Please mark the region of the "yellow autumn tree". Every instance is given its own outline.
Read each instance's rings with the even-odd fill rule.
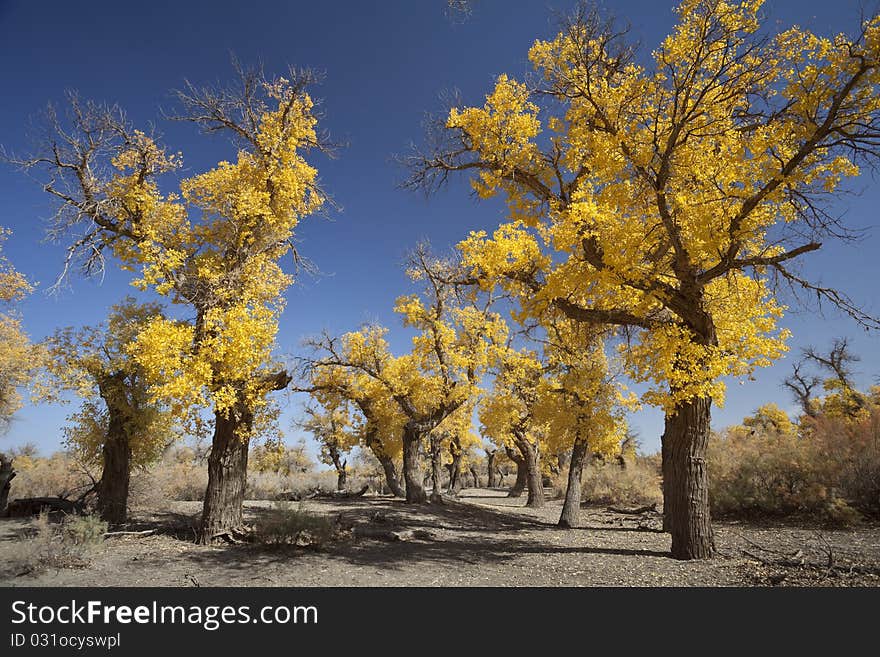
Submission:
[[[235,144],[234,157],[203,173],[181,179],[178,192],[163,192],[159,180],[182,167],[182,155],[168,152],[153,136],[132,128],[118,108],[83,102],[72,96],[67,120],[50,111],[50,123],[54,134],[48,152],[20,163],[32,169],[44,167],[51,177],[44,188],[61,202],[53,231],[59,235],[76,229],[81,236],[69,248],[68,266],[81,256],[86,271],[102,266],[104,254],[112,253],[124,268],[138,272],[136,287],[151,290],[190,310],[193,320],[155,319],[142,330],[131,351],[151,385],[151,393],[179,413],[195,407],[208,407],[214,414],[214,432],[208,464],[209,474],[199,539],[204,544],[241,529],[249,439],[253,433],[255,418],[267,408],[267,394],[286,386],[290,377],[272,359],[279,315],[284,307],[284,292],[294,277],[282,268],[283,258],[298,259],[291,242],[300,220],[320,209],[325,199],[317,184],[317,171],[303,157],[309,149],[321,147],[308,86],[314,76],[292,70],[289,76],[268,79],[259,71],[240,70],[239,86],[227,89],[187,87],[178,94],[184,120],[195,122],[207,132],[224,132]]]
[[[797,26],[766,37],[760,18],[761,1],[687,0],[677,7],[677,25],[644,64],[637,64],[626,36],[596,12],[580,11],[554,39],[536,41],[528,54],[537,74],[533,87],[502,74],[482,107],[453,108],[430,150],[414,155],[412,184],[430,187],[443,182],[453,171],[474,172],[473,188],[484,198],[500,195],[507,201],[510,218],[491,237],[477,231],[460,245],[466,263],[488,289],[498,284],[520,298],[525,315],[538,315],[551,306],[580,322],[626,326],[634,335],[621,350],[631,377],[650,384],[643,401],[661,407],[667,416],[663,439],[665,512],[675,558],[710,558],[714,553],[705,462],[712,402],[723,403],[725,376],[747,376],[783,354],[788,332],[777,325],[784,309],[774,294],[774,280],[801,287],[831,302],[862,323],[877,326],[842,293],[810,282],[790,267],[795,259],[820,248],[822,237],[841,233],[825,202],[847,177],[858,175],[860,162],[875,163],[880,132],[880,68],[880,17],[865,21],[856,37],[821,37]]]
[[[547,328],[544,351],[545,373],[538,387],[533,421],[544,426],[548,453],[570,452],[568,478],[564,503],[559,522],[562,527],[578,527],[580,523],[580,509],[583,468],[589,455],[605,458],[619,455],[627,432],[624,410],[634,405],[634,400],[621,389],[607,361],[604,336],[596,327],[558,316]]]
[[[481,459],[477,454],[476,450],[482,446],[482,439],[474,430],[473,421],[474,405],[470,404],[462,407],[440,427],[449,435],[447,448],[450,461],[444,465],[448,471],[448,479],[447,494],[456,497],[464,486],[465,473],[470,472],[473,478],[473,485],[478,487],[477,468]]]
[[[2,247],[10,232],[0,226],[0,427],[4,426],[22,405],[22,400],[19,389],[29,383],[41,361],[41,350],[32,344],[22,326],[20,318],[13,309],[14,304],[22,299],[32,291],[32,286],[22,274],[16,270],[3,254]]]
[[[479,417],[483,430],[493,443],[504,449],[507,455],[517,465],[517,480],[508,495],[514,497],[520,496],[524,487],[528,492],[526,507],[541,508],[545,503],[541,470],[541,438],[545,428],[535,421],[535,411],[544,370],[543,365],[537,353],[527,348],[517,349],[508,346],[500,355],[492,389],[480,400]]]
[[[321,447],[319,456],[322,463],[333,466],[337,474],[337,491],[346,490],[348,472],[347,467],[349,452],[359,444],[359,433],[353,430],[354,422],[351,416],[347,400],[338,398],[333,404],[325,407],[307,406],[304,410],[305,416],[299,426],[313,435]]]
[[[312,344],[320,354],[310,365],[321,370],[338,369],[345,373],[364,375],[381,391],[380,398],[391,398],[404,420],[402,432],[403,470],[407,503],[422,503],[428,500],[421,478],[420,449],[429,434],[456,411],[471,402],[478,393],[480,379],[492,360],[496,346],[506,340],[507,326],[497,313],[490,310],[491,300],[465,295],[454,281],[460,278],[453,263],[431,257],[423,246],[414,253],[408,272],[410,278],[424,285],[422,293],[398,297],[394,310],[402,316],[404,325],[415,330],[411,351],[398,357],[393,354],[385,337],[387,328],[368,326],[337,338],[325,336]]]
[[[161,307],[157,304],[138,304],[129,296],[124,302],[113,306],[105,324],[58,330],[44,342],[47,355],[46,375],[39,383],[40,396],[52,400],[60,400],[63,391],[72,391],[83,400],[79,410],[68,418],[69,424],[65,429],[66,443],[87,463],[101,463],[102,473],[96,487],[98,511],[104,520],[118,524],[126,521],[130,475],[133,468],[149,465],[161,456],[164,449],[181,434],[182,425],[169,410],[152,399],[141,366],[127,353],[127,347],[148,323],[161,316]]]
[[[748,431],[763,434],[771,434],[779,436],[790,437],[797,434],[797,426],[792,422],[787,413],[776,404],[771,402],[763,405],[756,409],[754,414],[743,419],[743,425]]]
[[[381,466],[389,489],[396,497],[406,497],[396,465],[402,455],[402,439],[405,417],[385,386],[369,375],[361,372],[332,365],[309,364],[307,368],[309,384],[299,390],[312,394],[320,405],[331,408],[349,401],[357,408],[361,417],[354,422],[353,430],[358,434],[359,444],[369,449]]]
[[[506,450],[524,473],[517,481],[524,480],[529,492],[527,506],[540,507],[544,502],[542,479],[541,455],[569,459],[569,474],[565,500],[559,524],[564,527],[577,527],[579,523],[581,481],[584,463],[590,455],[605,457],[617,455],[626,432],[625,407],[632,404],[610,372],[605,354],[602,329],[568,319],[564,315],[547,312],[542,318],[540,342],[543,346],[541,355],[528,348],[516,349],[509,347],[501,357],[492,392],[481,401],[480,419],[486,433]],[[516,484],[511,494],[518,494]]]
[[[430,497],[431,503],[443,503],[443,470],[448,468],[448,483],[447,494],[456,495],[461,487],[461,472],[463,452],[473,444],[475,437],[473,433],[472,420],[474,405],[472,401],[463,405],[457,409],[428,434],[424,448],[429,461],[432,490]],[[447,465],[444,456],[448,453],[451,459]]]

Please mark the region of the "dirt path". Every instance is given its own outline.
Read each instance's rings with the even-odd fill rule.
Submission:
[[[669,536],[657,531],[659,520],[654,514],[628,515],[590,507],[582,509],[583,529],[562,530],[555,527],[562,502],[552,499],[543,510],[524,509],[524,498],[508,499],[502,491],[474,489],[464,491],[460,501],[420,507],[407,506],[399,500],[366,497],[350,501],[311,500],[304,505],[308,510],[330,514],[345,524],[391,531],[422,530],[430,533],[394,543],[374,537],[351,538],[321,549],[243,545],[201,547],[192,543],[192,529],[200,503],[174,503],[168,510],[139,518],[143,527],[159,527],[159,532],[151,536],[107,538],[85,568],[52,569],[35,575],[0,571],[0,586],[472,586],[625,586],[880,585],[880,527],[873,525],[842,531],[723,522],[716,523],[719,558],[709,562],[679,562],[668,557]],[[24,523],[16,520],[0,520],[0,565],[8,561]],[[247,502],[245,508],[250,519],[269,512],[270,502]]]

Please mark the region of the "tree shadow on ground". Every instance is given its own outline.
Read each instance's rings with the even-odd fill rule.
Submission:
[[[306,510],[331,516],[341,526],[367,527],[391,531],[420,530],[430,532],[430,538],[395,541],[382,540],[374,537],[354,537],[332,542],[320,549],[252,544],[214,546],[181,554],[180,558],[195,566],[242,574],[256,565],[289,564],[296,561],[318,559],[324,567],[343,566],[373,567],[382,570],[397,571],[416,565],[452,567],[466,565],[502,564],[526,555],[580,554],[589,555],[636,556],[669,559],[669,553],[661,550],[583,545],[567,546],[554,543],[550,532],[570,532],[538,519],[453,501],[446,501],[442,504],[409,505],[400,500],[359,498],[354,500],[310,501]],[[248,505],[245,510],[249,521],[258,524],[275,513],[277,509]],[[588,529],[602,531],[601,526]],[[376,523],[377,513],[382,520]]]

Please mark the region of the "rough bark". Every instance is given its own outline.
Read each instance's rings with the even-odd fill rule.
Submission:
[[[508,457],[516,464],[516,478],[514,483],[508,493],[508,497],[520,497],[525,489],[527,484],[527,472],[524,460],[517,450],[507,447],[506,450]]]
[[[331,460],[337,472],[337,485],[336,490],[340,491],[345,490],[347,483],[347,460],[343,459],[338,449],[333,445],[328,445],[328,449]]]
[[[403,439],[403,469],[405,488],[405,498],[407,503],[424,503],[428,500],[422,481],[422,475],[419,454],[421,435],[419,431],[411,425],[407,425],[404,430]]]
[[[488,488],[492,488],[496,487],[497,483],[495,465],[497,450],[486,450],[487,458],[487,465],[488,479],[487,484]]]
[[[127,518],[127,504],[129,493],[132,452],[129,439],[125,429],[125,418],[111,407],[107,435],[102,447],[103,468],[101,478],[97,486],[97,507],[101,518],[111,524],[123,524]]]
[[[393,459],[385,452],[382,442],[375,430],[371,430],[366,439],[366,443],[376,457],[383,469],[388,488],[395,497],[405,497],[405,493]]]
[[[524,469],[525,485],[529,495],[526,506],[533,509],[544,508],[544,480],[541,474],[540,458],[538,454],[538,446],[530,441],[523,435],[515,435],[514,440],[520,460],[516,462],[517,469],[516,474],[518,484],[520,479],[520,472]],[[507,456],[511,456],[512,450],[508,450]]]
[[[124,372],[118,372],[102,377],[99,381],[99,392],[107,407],[108,421],[106,433],[102,447],[102,476],[96,487],[97,497],[97,508],[101,518],[111,524],[123,524],[127,518],[127,505],[130,481],[131,459],[132,455],[130,438],[127,427],[136,411],[128,406],[126,390],[126,378]]]
[[[539,455],[536,446],[532,444],[528,441],[524,440],[520,446],[520,450],[523,456],[526,472],[526,483],[528,492],[528,496],[526,506],[530,508],[543,508],[545,503],[543,480],[540,470]]]
[[[709,437],[711,413],[711,398],[704,397],[678,404],[673,413],[666,418],[665,429],[662,441],[663,459],[664,518],[669,518],[668,523],[672,536],[672,557],[685,560],[711,558],[715,552],[714,538],[710,519],[706,459]]]
[[[453,442],[450,446],[450,452],[452,461],[449,467],[449,474],[448,495],[457,496],[463,487],[461,467],[462,453],[460,447]]]
[[[507,493],[507,497],[520,497],[525,489],[528,481],[528,473],[526,469],[525,459],[520,455],[518,450],[512,449],[506,446],[507,457],[516,464],[516,479],[510,489]]]
[[[473,480],[473,488],[480,488],[480,480],[477,472],[475,466],[470,466],[470,472],[472,476]]]
[[[387,485],[392,494],[396,497],[405,497],[406,493],[402,485],[393,459],[385,454],[377,454],[377,457],[383,469],[385,476]]]
[[[431,503],[442,503],[442,472],[443,468],[442,459],[441,439],[437,438],[431,438],[431,475],[432,491],[430,497]]]
[[[12,460],[0,453],[0,517],[4,517],[6,513],[8,498],[11,485],[11,481],[15,478],[16,474],[12,466]]]
[[[663,510],[662,531],[666,533],[672,533],[672,518],[670,502],[667,497],[670,488],[667,484],[667,475],[669,451],[667,436],[670,430],[670,415],[666,414],[664,421],[664,432],[661,438],[661,469],[662,479],[661,484],[663,500]]]
[[[580,514],[582,475],[588,449],[588,444],[586,440],[576,440],[573,445],[569,466],[568,479],[564,503],[558,524],[565,528],[575,528],[580,526]]]
[[[228,417],[221,413],[215,413],[215,427],[211,449],[208,459],[208,482],[203,505],[202,521],[198,541],[202,544],[210,544],[220,537],[231,537],[243,530],[242,509],[246,486],[248,454],[248,441],[241,438],[241,434],[248,435],[252,424],[252,416],[248,411],[238,413],[230,412]]]

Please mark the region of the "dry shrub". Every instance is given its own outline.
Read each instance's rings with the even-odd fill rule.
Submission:
[[[859,421],[825,417],[805,420],[801,427],[801,435],[789,435],[765,431],[747,432],[735,429],[713,436],[709,449],[710,500],[714,514],[721,516],[799,515],[837,526],[846,526],[859,520],[861,514],[880,517],[880,413],[876,410]]]
[[[69,453],[58,452],[48,457],[42,457],[26,454],[13,457],[13,466],[16,472],[16,476],[11,483],[9,499],[33,497],[66,497],[83,492],[92,486],[92,481],[83,465]]]
[[[295,545],[303,547],[321,547],[333,540],[336,530],[336,523],[325,515],[306,511],[301,503],[294,507],[290,502],[278,501],[256,521],[254,536],[257,542],[269,545]]]
[[[595,462],[585,466],[582,478],[582,498],[587,503],[629,506],[639,506],[662,502],[662,493],[659,469],[655,458],[639,456],[622,467],[617,463],[611,462],[606,463]],[[564,495],[565,488],[563,483],[562,494]]]
[[[48,514],[42,513],[31,521],[23,536],[8,550],[3,567],[15,575],[36,573],[49,568],[68,568],[87,567],[88,559],[102,542],[104,534],[107,530],[107,523],[95,516],[66,516],[60,521],[53,521]]]
[[[834,484],[840,496],[860,512],[871,517],[880,518],[880,410],[876,407],[854,422],[825,416],[809,420],[805,429],[809,440],[815,441],[819,457],[828,461]]]

